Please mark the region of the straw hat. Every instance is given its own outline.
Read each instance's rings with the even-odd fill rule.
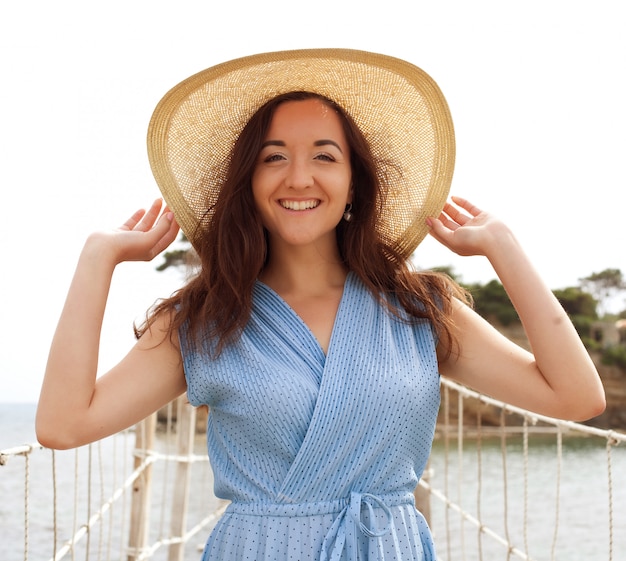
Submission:
[[[259,54],[226,62],[197,73],[178,84],[166,94],[156,107],[148,130],[148,154],[153,173],[164,197],[188,239],[195,244],[202,234],[203,221],[211,219],[206,211],[214,204],[224,179],[232,146],[245,124],[260,106],[277,95],[292,91],[308,91],[318,93],[335,101],[352,117],[368,141],[377,162],[392,162],[378,171],[386,195],[380,228],[381,235],[407,258],[426,235],[425,217],[439,215],[447,198],[453,173],[455,150],[453,126],[447,104],[438,86],[424,71],[403,60],[379,54],[347,49],[312,49]]]

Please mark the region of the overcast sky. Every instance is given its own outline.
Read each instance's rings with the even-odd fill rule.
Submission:
[[[626,19],[622,0],[527,0],[523,2],[475,0],[293,2],[126,1],[90,2],[37,0],[5,3],[0,16],[0,159],[4,211],[0,226],[2,317],[0,324],[0,401],[36,402],[49,345],[81,245],[90,231],[121,224],[135,209],[149,204],[159,194],[150,172],[145,149],[145,134],[151,113],[161,96],[178,81],[213,64],[253,53],[297,48],[344,47],[380,52],[409,60],[433,75],[448,99],[457,133],[457,166],[451,191],[504,218],[512,226],[552,289],[576,285],[579,278],[611,267],[626,271],[622,214],[625,199],[626,110]],[[158,274],[152,264],[126,264],[116,273],[103,338],[100,367],[104,370],[118,360],[132,343],[132,324],[157,297],[170,294],[181,282],[177,273]],[[417,249],[416,264],[421,267],[452,265],[465,282],[485,282],[495,277],[482,258],[456,258],[430,238]]]

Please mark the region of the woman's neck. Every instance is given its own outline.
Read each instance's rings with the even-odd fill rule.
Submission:
[[[338,250],[330,251],[321,251],[316,247],[300,248],[281,248],[271,247],[269,261],[259,276],[259,279],[280,294],[318,295],[328,290],[343,286],[348,272],[346,266],[340,259]]]

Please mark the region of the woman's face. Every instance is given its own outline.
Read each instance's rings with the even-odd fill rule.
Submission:
[[[340,119],[336,112],[318,99],[284,102],[276,109],[256,163],[252,178],[252,190],[256,206],[264,226],[268,230],[271,244],[284,244],[302,246],[313,244],[336,244],[335,229],[352,197],[350,155]]]

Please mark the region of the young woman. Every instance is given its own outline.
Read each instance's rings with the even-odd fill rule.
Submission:
[[[446,104],[433,82],[416,67],[395,59],[358,51],[316,50],[259,55],[220,65],[188,79],[168,93],[155,112],[150,131],[150,154],[155,176],[170,207],[161,211],[161,201],[135,214],[119,229],[92,234],[85,244],[51,348],[37,415],[38,438],[46,446],[65,449],[93,441],[132,425],[186,391],[192,405],[209,404],[208,444],[217,496],[233,501],[208,540],[203,559],[435,559],[433,543],[424,518],[414,507],[412,493],[430,453],[439,402],[439,375],[444,375],[504,401],[548,415],[577,420],[595,416],[604,409],[604,393],[596,371],[566,314],[541,280],[507,226],[463,199],[446,200],[455,148]],[[152,309],[133,349],[112,370],[97,378],[99,335],[113,269],[121,262],[153,259],[176,238],[179,221],[201,258],[201,271],[184,288]],[[511,343],[471,310],[462,290],[442,275],[411,271],[407,259],[427,231],[458,255],[486,255],[503,283],[525,327],[533,354]]]

